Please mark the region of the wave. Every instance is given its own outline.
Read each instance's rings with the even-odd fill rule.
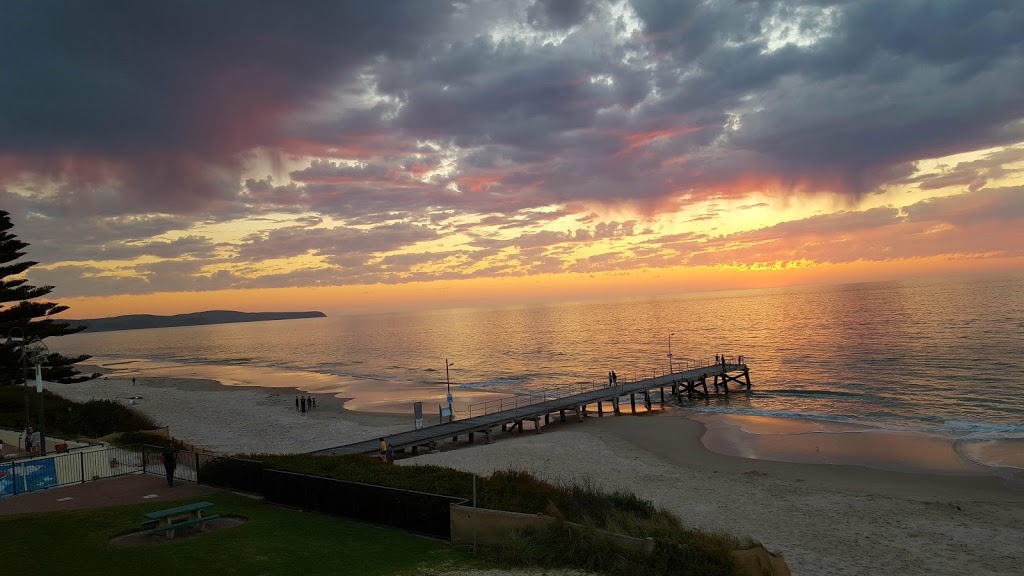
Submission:
[[[701,412],[730,414],[779,418],[788,419],[801,419],[832,422],[866,424],[862,420],[852,417],[816,412],[799,412],[780,410],[746,408],[723,406],[694,406],[689,409]]]
[[[475,389],[481,388],[504,387],[510,387],[522,385],[526,378],[499,378],[501,377],[477,382],[471,382],[459,384],[457,387]]]
[[[1015,440],[1024,440],[1024,424],[991,423],[957,420],[946,420],[937,429],[938,431],[953,434],[959,436],[958,441],[966,442],[977,441],[1002,440],[1006,439]]]
[[[784,397],[788,396],[799,397],[822,398],[867,398],[873,396],[869,394],[836,390],[814,389],[759,389],[755,387],[750,391],[757,396],[771,396]]]

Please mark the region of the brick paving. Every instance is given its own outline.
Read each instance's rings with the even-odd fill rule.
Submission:
[[[0,497],[0,516],[14,514],[95,508],[150,502],[163,502],[188,498],[196,498],[220,492],[220,489],[184,481],[176,481],[174,487],[168,487],[163,476],[139,473],[15,495]]]

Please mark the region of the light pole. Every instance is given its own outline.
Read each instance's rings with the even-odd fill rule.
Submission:
[[[26,340],[24,330],[20,327],[15,326],[10,328],[8,334],[6,344],[13,346],[15,339],[12,335],[15,330],[21,333],[20,337],[17,341],[19,345],[21,372],[25,404],[25,430],[30,426],[30,403],[27,386],[27,375],[26,353],[25,348]]]
[[[42,366],[46,361],[48,354],[48,349],[42,339],[35,337],[22,348],[35,366],[36,385],[36,389],[39,396],[39,417],[38,428],[40,436],[39,448],[41,457],[46,455],[45,419],[44,412],[44,399],[42,379]]]
[[[673,357],[671,345],[671,340],[674,333],[670,333],[668,337],[668,356],[670,367],[669,375],[673,374],[673,367],[672,363],[673,361]]]
[[[449,411],[453,410],[452,409],[452,378],[449,377],[449,367],[455,366],[455,362],[449,362],[445,357],[444,362],[444,383],[447,384],[447,392],[449,392]]]

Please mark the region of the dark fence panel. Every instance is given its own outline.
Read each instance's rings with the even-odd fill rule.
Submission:
[[[215,457],[214,456],[185,450],[176,450],[176,465],[174,471],[174,479],[194,482],[199,482],[200,470]],[[146,445],[141,447],[142,459],[142,472],[164,476],[166,472],[163,460],[163,448],[158,446]]]
[[[464,499],[371,485],[274,470],[263,470],[264,495],[267,501],[371,523],[399,528],[410,531],[450,540],[450,504],[461,503]]]

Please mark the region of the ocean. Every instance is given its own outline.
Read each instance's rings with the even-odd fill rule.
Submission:
[[[679,410],[859,426],[948,436],[962,456],[989,466],[1024,467],[1024,274],[717,292],[613,301],[363,315],[267,322],[77,334],[47,341],[53,350],[68,354],[87,353],[109,367],[128,365],[141,370],[178,370],[178,374],[218,379],[227,384],[294,386],[322,392],[351,390],[353,383],[378,395],[394,390],[402,402],[434,398],[446,388],[446,360],[453,397],[464,396],[475,390],[509,394],[605,382],[611,369],[625,380],[666,373],[671,358],[675,370],[720,354],[743,357],[750,370],[753,391],[684,404]]]

